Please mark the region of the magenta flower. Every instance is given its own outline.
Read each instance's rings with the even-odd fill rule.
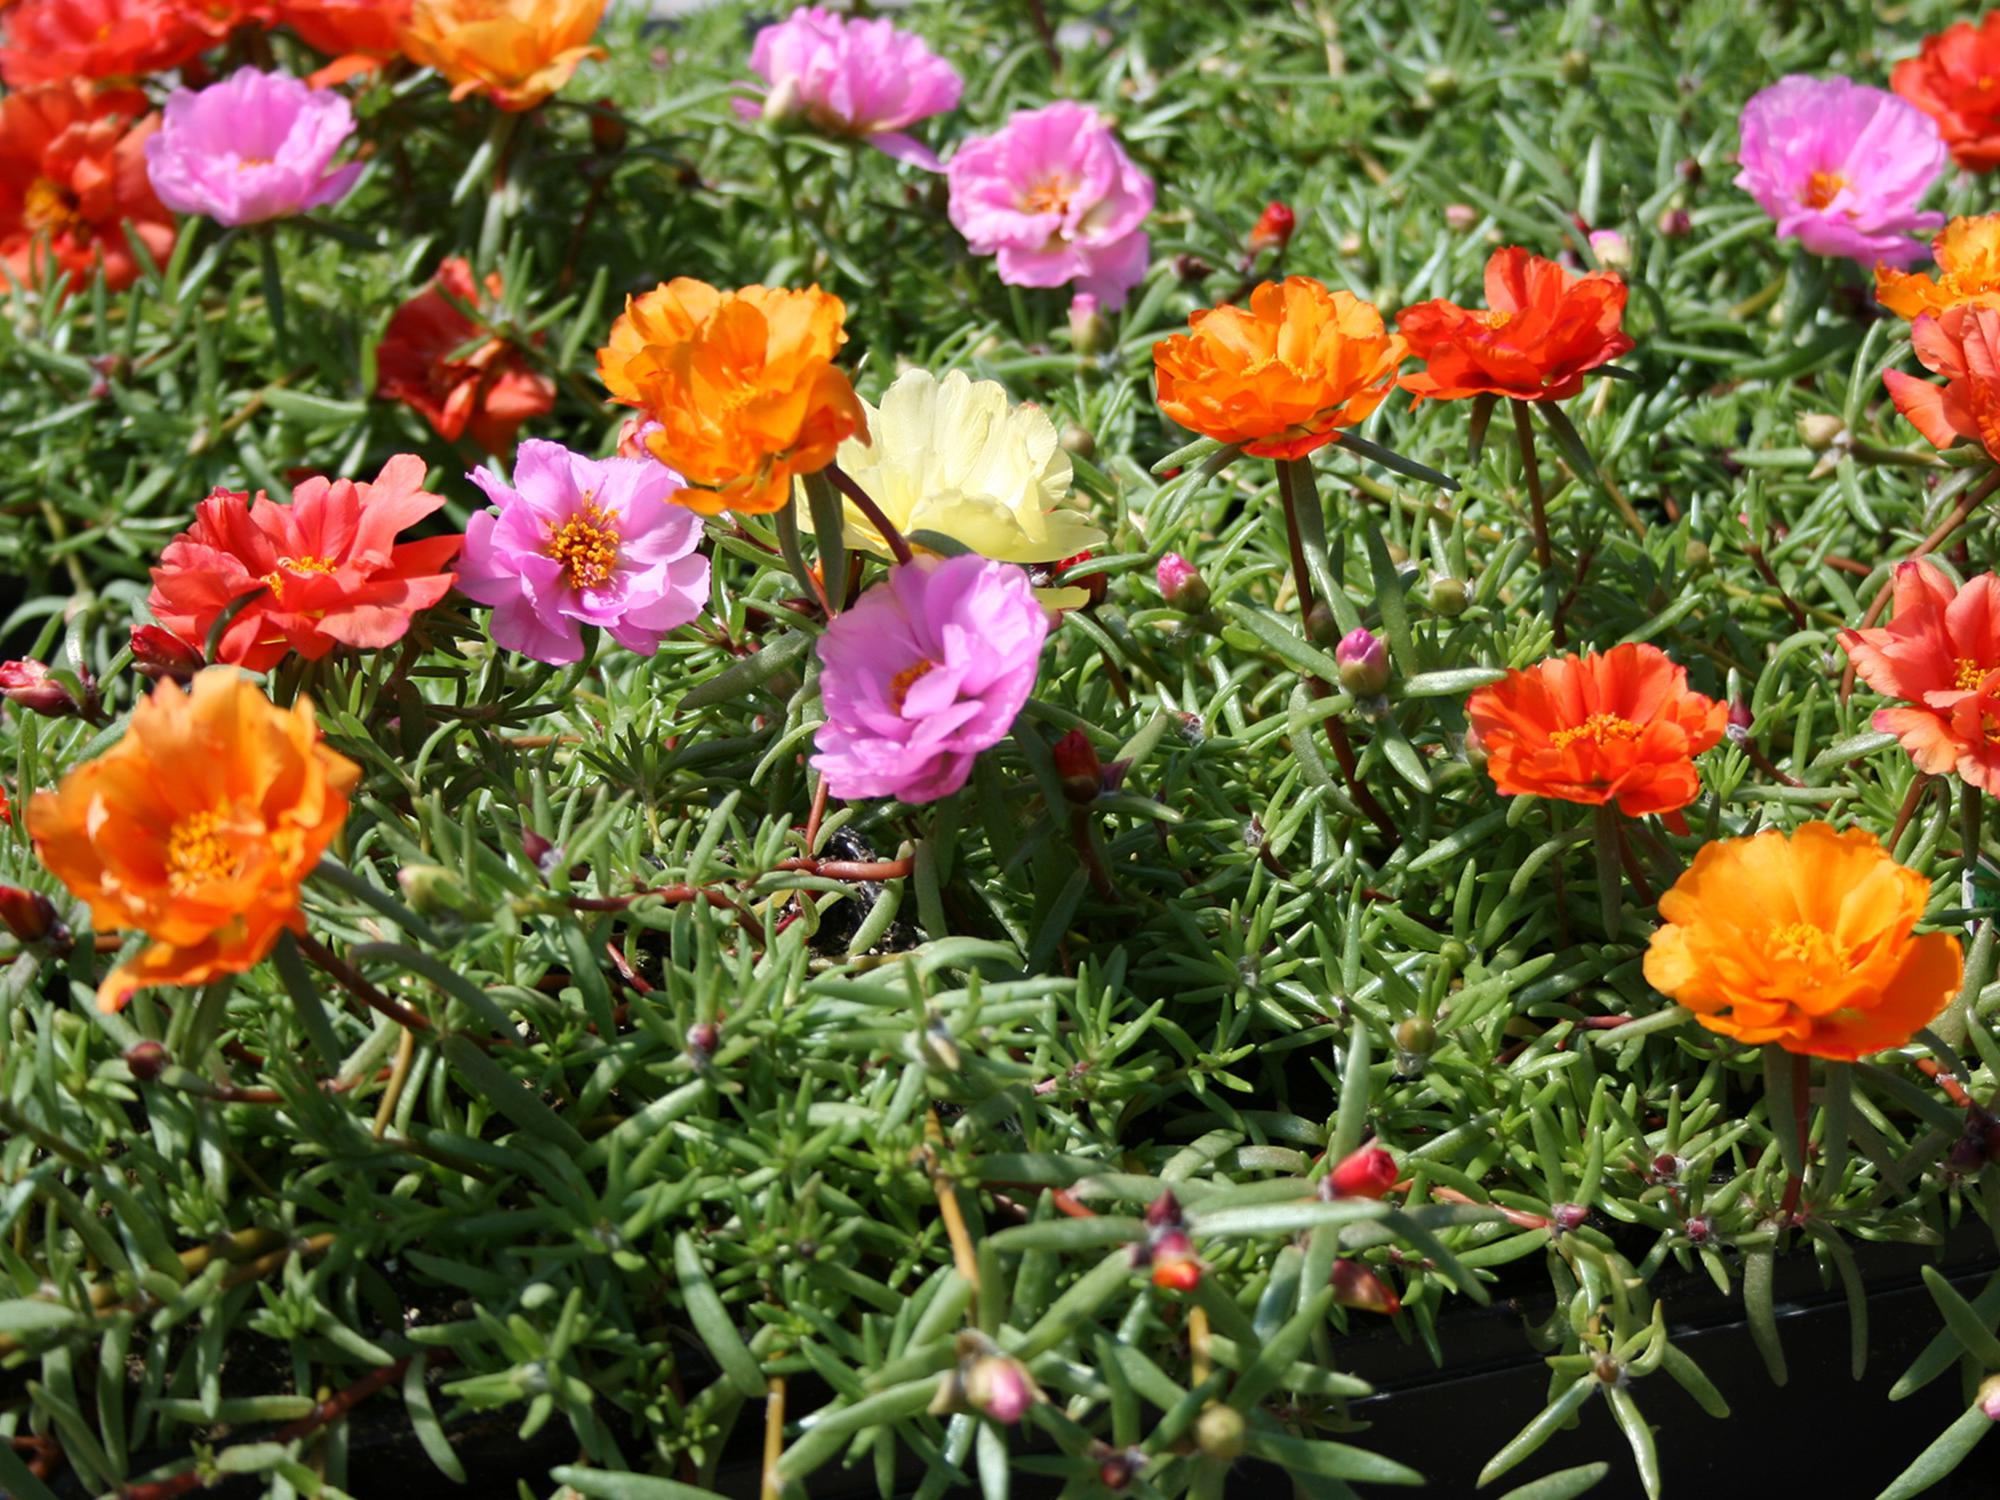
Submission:
[[[1154,183],[1129,158],[1101,117],[1088,105],[1065,101],[1017,114],[995,135],[965,142],[948,167],[949,216],[976,255],[996,254],[1000,278],[1011,285],[1051,287],[1073,283],[1111,309],[1122,307],[1130,290],[1146,273],[1150,243],[1142,226],[1154,203]]]
[[[938,800],[964,785],[977,753],[1005,738],[1034,685],[1048,621],[1024,568],[967,554],[949,558],[923,557],[899,566],[830,624],[816,646],[823,668],[820,682],[826,720],[817,731],[813,765],[826,779],[831,794],[845,799],[892,796],[913,803]]]
[[[288,74],[245,68],[202,90],[177,89],[166,102],[161,128],[144,143],[150,181],[161,202],[176,212],[204,215],[230,227],[290,216],[333,203],[348,193],[364,168],[357,162],[333,169],[330,162],[356,127],[347,99],[330,90],[315,90]]]
[[[760,29],[753,46],[751,67],[771,86],[762,107],[747,100],[738,101],[738,113],[753,119],[761,114],[777,122],[799,116],[825,134],[859,139],[898,159],[937,173],[944,169],[933,151],[903,132],[914,123],[957,107],[963,90],[959,73],[920,39],[880,19],[853,19],[814,6],[798,8],[787,20]]]
[[[482,466],[469,475],[499,509],[472,516],[459,566],[458,586],[469,598],[495,607],[489,629],[497,645],[547,663],[568,664],[583,658],[582,624],[603,627],[617,642],[640,654],[652,655],[665,634],[699,617],[708,597],[709,562],[695,551],[703,535],[698,517],[669,499],[684,481],[664,464],[623,459],[593,460],[548,441],[527,440],[517,448],[512,486]]]
[[[1793,238],[1813,254],[1849,258],[1868,268],[1880,261],[1902,266],[1926,257],[1928,248],[1913,235],[1927,235],[1945,223],[1943,214],[1917,212],[1917,205],[1947,162],[1947,150],[1931,117],[1897,95],[1840,77],[1823,80],[1792,74],[1752,96],[1741,113],[1738,187],[1750,192],[1775,221],[1780,238]]]

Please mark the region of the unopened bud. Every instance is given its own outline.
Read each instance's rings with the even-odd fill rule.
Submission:
[[[1305,633],[1310,641],[1323,649],[1332,648],[1340,638],[1340,627],[1337,619],[1328,605],[1321,601],[1315,603],[1305,616],[1304,623]]]
[[[1559,1232],[1568,1233],[1580,1229],[1588,1220],[1589,1210],[1582,1205],[1571,1203],[1558,1203],[1551,1207],[1551,1222]]]
[[[1690,573],[1703,573],[1712,566],[1713,559],[1711,550],[1707,544],[1699,539],[1690,539],[1685,550],[1685,565]]]
[[[1072,421],[1065,424],[1059,436],[1059,444],[1064,451],[1086,459],[1092,458],[1096,448],[1094,435],[1086,428]]]
[[[1847,429],[1843,420],[1838,414],[1821,412],[1802,415],[1798,420],[1797,426],[1801,439],[1807,447],[1816,452],[1822,452],[1832,447],[1846,436]]]
[[[1186,614],[1197,615],[1205,613],[1210,608],[1211,596],[1208,585],[1196,566],[1178,553],[1169,552],[1162,557],[1156,569],[1156,580],[1163,599],[1169,606]]]
[[[1654,1158],[1647,1173],[1653,1182],[1662,1184],[1677,1182],[1687,1165],[1684,1159],[1670,1153],[1661,1153]]]
[[[1247,244],[1248,253],[1254,258],[1267,250],[1282,250],[1293,235],[1296,225],[1295,215],[1289,206],[1280,201],[1272,201],[1267,206],[1251,231]]]
[[[1675,170],[1683,181],[1690,185],[1698,185],[1704,178],[1705,170],[1699,159],[1692,157],[1680,159]]]
[[[706,1065],[712,1058],[719,1044],[719,1030],[713,1022],[698,1022],[688,1028],[685,1040],[685,1051],[698,1068]]]
[[[1102,314],[1100,299],[1091,293],[1078,293],[1073,296],[1069,309],[1068,326],[1072,346],[1080,353],[1093,353],[1102,348],[1108,333],[1108,326]]]
[[[1246,1447],[1246,1423],[1241,1413],[1231,1406],[1215,1403],[1205,1408],[1197,1422],[1196,1434],[1197,1446],[1205,1457],[1230,1464],[1241,1456]]]
[[[1590,233],[1588,238],[1592,253],[1599,265],[1605,269],[1618,272],[1629,270],[1634,262],[1631,246],[1623,234],[1615,230],[1598,230]]]
[[[593,149],[603,156],[617,155],[624,150],[629,133],[626,123],[615,102],[604,97],[590,113],[590,131]]]
[[[1156,1287],[1184,1292],[1192,1291],[1200,1282],[1201,1265],[1192,1248],[1192,1241],[1183,1229],[1169,1229],[1155,1236],[1151,1246],[1152,1281]]]
[[[1086,734],[1081,730],[1073,729],[1062,736],[1053,746],[1052,757],[1065,799],[1073,804],[1084,805],[1094,801],[1103,789],[1103,767],[1097,752]]]
[[[1685,1234],[1690,1244],[1697,1247],[1704,1246],[1709,1243],[1713,1235],[1713,1225],[1707,1217],[1695,1216],[1687,1220],[1684,1227]]]
[[[1976,1399],[1976,1403],[1984,1415],[1992,1421],[2000,1422],[2000,1372],[1986,1377],[1978,1389]]]
[[[1606,1386],[1622,1387],[1629,1381],[1626,1365],[1611,1354],[1600,1351],[1592,1357],[1592,1370],[1597,1379]]]
[[[1436,1042],[1435,1025],[1419,1016],[1411,1016],[1399,1023],[1395,1029],[1394,1036],[1400,1051],[1420,1057],[1429,1054]]]
[[[1451,575],[1440,575],[1432,580],[1426,593],[1426,602],[1433,613],[1449,618],[1455,618],[1465,612],[1471,601],[1470,591],[1465,581]]]
[[[22,659],[0,663],[0,695],[19,707],[45,717],[56,718],[75,717],[81,712],[81,707],[67,688],[51,677],[45,663],[32,659]]]
[[[1387,650],[1381,639],[1365,628],[1357,628],[1342,638],[1335,649],[1341,687],[1357,698],[1373,698],[1383,694],[1389,683],[1391,674]]]
[[[1664,237],[1670,239],[1684,238],[1692,231],[1691,215],[1683,208],[1670,208],[1662,212],[1657,222],[1658,232]]]
[[[1467,233],[1480,221],[1481,211],[1472,205],[1460,202],[1454,202],[1445,206],[1443,214],[1447,227],[1455,233]]]
[[[1440,104],[1451,102],[1459,95],[1462,81],[1458,73],[1446,67],[1435,67],[1426,72],[1423,78],[1423,88],[1432,100]]]
[[[0,921],[21,944],[41,943],[61,926],[56,909],[47,897],[39,893],[12,886],[0,886]]]
[[[1144,1216],[1144,1221],[1150,1228],[1178,1227],[1183,1221],[1182,1209],[1176,1197],[1170,1190],[1165,1190],[1150,1204]]]
[[[1725,732],[1730,741],[1739,745],[1747,742],[1754,726],[1754,714],[1748,701],[1740,696],[1730,701]]]
[[[1003,1354],[990,1354],[974,1360],[963,1376],[963,1390],[967,1403],[1002,1425],[1012,1425],[1020,1420],[1041,1395],[1026,1367],[1017,1360]]]
[[[801,87],[795,78],[783,78],[768,91],[760,111],[762,122],[774,128],[784,128],[794,122],[803,112],[803,99]]]
[[[1175,256],[1171,264],[1176,278],[1183,283],[1192,284],[1200,283],[1214,274],[1214,267],[1194,254],[1184,252]]]
[[[157,681],[167,677],[184,686],[206,665],[202,652],[173,633],[157,625],[132,625],[130,636],[130,645],[135,669],[148,678]]]
[[[158,1041],[145,1040],[134,1044],[124,1052],[123,1058],[134,1079],[144,1084],[158,1080],[171,1061],[170,1053]]]
[[[1392,1189],[1397,1181],[1398,1169],[1390,1153],[1378,1147],[1365,1147],[1351,1153],[1335,1166],[1327,1179],[1335,1196],[1379,1199]]]
[[[1579,86],[1588,82],[1592,75],[1592,63],[1589,55],[1578,49],[1570,49],[1563,54],[1560,63],[1561,76],[1565,82],[1573,86]]]
[[[440,866],[429,864],[416,864],[403,866],[397,873],[397,880],[404,900],[411,910],[426,916],[462,909],[469,899],[469,894],[455,873]]]
[[[1115,1492],[1126,1489],[1146,1462],[1144,1453],[1136,1449],[1129,1449],[1122,1452],[1111,1453],[1101,1460],[1098,1475],[1100,1482],[1106,1488]]]
[[[1400,1311],[1400,1299],[1394,1290],[1363,1262],[1346,1258],[1334,1260],[1328,1281],[1334,1289],[1336,1303],[1345,1307],[1391,1315]]]

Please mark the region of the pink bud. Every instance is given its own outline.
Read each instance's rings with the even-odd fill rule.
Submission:
[[[184,687],[205,664],[202,652],[164,628],[156,625],[132,625],[130,643],[135,669],[148,678],[157,681],[168,677]]]
[[[1672,208],[1662,212],[1659,218],[1657,227],[1661,235],[1669,239],[1685,237],[1692,231],[1691,215],[1683,208]]]
[[[1988,1375],[1977,1391],[1977,1403],[1982,1413],[1992,1421],[2000,1422],[2000,1374]]]
[[[1335,1290],[1335,1302],[1342,1306],[1392,1315],[1401,1309],[1400,1297],[1371,1268],[1356,1259],[1340,1258],[1333,1263],[1329,1281]]]
[[[1444,216],[1447,226],[1455,232],[1462,233],[1468,231],[1478,223],[1481,216],[1479,210],[1471,205],[1463,203],[1451,203],[1444,208]]]
[[[1102,346],[1108,330],[1102,314],[1100,299],[1092,293],[1077,293],[1072,299],[1068,315],[1068,326],[1073,347],[1080,353],[1093,353]]]
[[[77,716],[81,710],[74,697],[61,683],[50,678],[47,665],[32,658],[0,663],[0,695],[20,707],[45,717],[58,718]]]
[[[1180,554],[1169,552],[1161,558],[1156,571],[1156,580],[1162,596],[1167,604],[1183,613],[1198,614],[1205,612],[1210,605],[1210,592],[1205,580],[1195,566]]]
[[[1037,1394],[1034,1383],[1024,1367],[1012,1358],[997,1354],[983,1357],[975,1362],[965,1378],[965,1387],[968,1400],[991,1419],[1004,1425],[1012,1425],[1020,1420],[1034,1403]]]
[[[1357,628],[1342,638],[1334,652],[1342,687],[1358,698],[1374,698],[1382,694],[1389,683],[1390,669],[1386,648],[1380,639],[1365,628]]]
[[[1590,233],[1588,237],[1592,253],[1601,267],[1614,271],[1628,270],[1634,262],[1631,247],[1623,234],[1615,230],[1598,230]]]
[[[1558,1203],[1551,1207],[1551,1220],[1555,1228],[1560,1232],[1573,1232],[1581,1228],[1589,1218],[1589,1210],[1581,1205],[1573,1203]]]
[[[1379,1199],[1392,1189],[1397,1181],[1398,1169],[1390,1153],[1378,1147],[1365,1147],[1350,1154],[1335,1166],[1328,1179],[1336,1196]]]
[[[1737,698],[1732,700],[1729,706],[1726,730],[1727,737],[1734,743],[1741,744],[1746,742],[1754,725],[1754,716],[1747,699]]]

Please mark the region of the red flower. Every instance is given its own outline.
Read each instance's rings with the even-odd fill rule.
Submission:
[[[1956,163],[1970,171],[1988,171],[2000,165],[2000,90],[1993,85],[2000,76],[2000,11],[1989,12],[1978,26],[1963,20],[1924,40],[1918,55],[1896,64],[1890,79],[1893,90],[1932,117]]]
[[[0,77],[13,90],[41,83],[66,83],[78,79],[134,78],[177,67],[195,57],[215,38],[205,18],[183,0],[24,0],[7,14],[0,50]]]
[[[510,449],[520,425],[553,409],[555,382],[532,369],[522,349],[500,337],[490,337],[469,355],[456,357],[458,351],[491,329],[469,316],[463,308],[481,309],[500,298],[504,285],[496,272],[484,278],[485,304],[468,261],[454,256],[441,264],[431,287],[398,308],[378,350],[378,396],[407,404],[424,416],[444,439],[455,442],[468,431],[479,446],[497,455]]]
[[[441,600],[455,581],[448,567],[464,540],[459,534],[397,543],[398,534],[444,505],[443,498],[422,489],[426,465],[413,455],[393,457],[373,483],[315,478],[297,487],[290,504],[218,490],[198,506],[196,523],[169,543],[153,576],[149,607],[162,626],[185,642],[205,641],[225,609],[250,595],[221,635],[215,660],[266,671],[291,651],[316,660],[341,643],[366,650],[384,647],[404,637],[414,613]]]
[[[98,88],[79,79],[9,94],[0,101],[0,258],[14,277],[28,285],[44,284],[64,272],[80,284],[101,264],[110,290],[121,290],[137,278],[140,269],[124,232],[127,223],[155,260],[164,263],[176,240],[172,218],[156,198],[148,178],[143,146],[159,122],[138,90]]]
[[[1335,1166],[1328,1179],[1333,1196],[1379,1199],[1394,1187],[1398,1177],[1398,1169],[1391,1154],[1378,1147],[1365,1147],[1350,1154]]]
[[[1517,247],[1502,247],[1489,258],[1485,274],[1487,310],[1471,310],[1441,299],[1406,308],[1397,315],[1397,328],[1426,369],[1403,377],[1400,384],[1415,397],[1447,400],[1489,394],[1524,400],[1564,401],[1580,391],[1585,374],[1630,350],[1635,342],[1620,328],[1628,292],[1621,278],[1606,271],[1575,276],[1556,263]]]
[[[1248,254],[1253,258],[1268,249],[1281,249],[1288,243],[1295,230],[1296,221],[1294,212],[1283,201],[1272,201],[1266,207],[1250,233],[1247,245]]]
[[[1966,302],[1938,313],[1923,313],[1912,323],[1911,334],[1915,353],[1926,368],[1945,377],[1946,385],[1939,386],[1896,370],[1885,371],[1884,378],[1896,408],[1936,447],[1947,450],[1963,438],[1979,443],[1996,462],[2000,462],[2000,309]]]

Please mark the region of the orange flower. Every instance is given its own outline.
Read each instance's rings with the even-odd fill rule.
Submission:
[[[1331,291],[1313,278],[1292,275],[1282,283],[1262,283],[1252,292],[1248,310],[1230,304],[1190,314],[1190,331],[1154,345],[1158,402],[1164,413],[1183,426],[1226,443],[1243,443],[1246,452],[1260,457],[1299,458],[1337,439],[1336,428],[1362,423],[1387,397],[1406,349],[1403,338],[1387,332],[1377,308],[1345,291]]]
[[[1935,280],[1929,273],[1900,271],[1886,265],[1877,265],[1876,276],[1878,301],[1897,315],[1912,320],[1927,312],[1936,314],[1966,302],[2000,306],[2000,213],[1953,219],[1932,242],[1932,254],[1940,270]]]
[[[6,16],[4,42],[0,42],[0,76],[12,90],[42,83],[67,83],[74,79],[136,78],[182,65],[208,46],[213,37],[181,0],[23,0]]]
[[[444,505],[443,497],[422,490],[426,469],[421,459],[403,454],[390,460],[374,483],[313,478],[298,486],[288,506],[219,489],[198,507],[195,524],[168,544],[156,569],[148,605],[160,625],[186,643],[204,642],[227,609],[249,595],[223,631],[214,659],[258,671],[267,671],[291,651],[316,660],[341,645],[378,650],[403,638],[415,613],[439,601],[452,587],[455,574],[446,570],[464,542],[461,534],[398,542],[398,534]]]
[[[1972,786],[2000,792],[2000,646],[2000,578],[1983,573],[1957,589],[1934,563],[1921,560],[1900,563],[1894,575],[1893,615],[1885,627],[1844,631],[1839,640],[1862,680],[1878,693],[1903,701],[1905,706],[1879,709],[1872,719],[1875,729],[1896,735],[1919,769],[1930,774],[1955,773]]]
[[[817,472],[833,461],[839,443],[853,434],[867,439],[866,418],[847,376],[831,362],[845,340],[843,302],[816,286],[800,291],[753,286],[725,292],[691,278],[677,278],[628,303],[599,354],[600,375],[616,401],[640,408],[658,427],[644,430],[643,438],[652,455],[682,474],[690,486],[672,498],[708,515],[727,510],[767,514],[790,504],[793,475]]]
[[[299,888],[345,820],[359,768],[319,743],[312,706],[302,696],[289,711],[276,708],[252,682],[228,668],[200,673],[187,693],[165,680],[134,708],[126,735],[102,756],[71,771],[54,790],[35,793],[26,820],[42,861],[89,908],[98,929],[137,929],[155,940],[134,959],[114,969],[98,986],[99,1009],[115,1012],[142,985],[196,985],[249,969],[267,955],[281,931],[304,932]]]
[[[1897,409],[1934,445],[1943,450],[1966,438],[1979,443],[2000,463],[2000,307],[1968,303],[1946,309],[1942,314],[1925,313],[1917,317],[1910,330],[1915,351],[1925,367],[1947,378],[1942,386],[1890,369],[1883,376]]]
[[[521,423],[551,411],[556,396],[553,379],[533,369],[523,349],[496,335],[463,356],[458,352],[489,329],[463,311],[498,303],[504,289],[497,271],[478,283],[467,260],[454,256],[441,263],[431,286],[396,311],[377,350],[377,396],[405,403],[423,415],[444,439],[455,442],[469,431],[476,444],[496,455],[510,450]]]
[[[1893,90],[1932,117],[1956,163],[1970,171],[1986,171],[2000,165],[2000,91],[1995,90],[1995,80],[2000,77],[2000,11],[1989,12],[1978,26],[1961,21],[1924,40],[1917,56],[1898,63],[1891,73]]]
[[[604,54],[590,43],[608,0],[416,0],[400,41],[406,55],[421,66],[433,68],[453,84],[453,100],[480,92],[505,111],[531,109],[565,85],[581,61]]]
[[[1534,795],[1587,804],[1615,803],[1626,815],[1678,812],[1698,796],[1700,782],[1692,759],[1720,741],[1728,715],[1725,705],[1687,689],[1685,670],[1654,646],[1624,644],[1606,653],[1550,658],[1473,693],[1466,708],[1498,790],[1506,795]]]
[[[1896,863],[1869,832],[1813,822],[1788,835],[1779,830],[1708,843],[1658,906],[1666,924],[1655,932],[1643,964],[1648,983],[1694,1013],[1702,1026],[1748,1043],[1775,1043],[1788,1051],[1846,1061],[1904,1044],[1947,1005],[1962,983],[1960,942],[1948,933],[1912,934],[1930,895],[1929,881]]]
[[[1469,310],[1441,298],[1403,309],[1396,325],[1426,369],[1403,377],[1400,384],[1415,397],[1448,400],[1488,394],[1523,400],[1560,401],[1577,394],[1588,371],[1606,364],[1635,346],[1621,326],[1628,293],[1622,278],[1604,270],[1576,276],[1554,262],[1517,247],[1503,247],[1490,257],[1485,270],[1486,311]]]
[[[411,0],[278,0],[278,19],[316,50],[334,58],[360,57],[383,59],[400,53],[400,33],[411,17]]]
[[[139,267],[124,231],[127,223],[155,260],[164,264],[176,240],[173,219],[156,198],[148,177],[143,144],[158,126],[158,116],[146,114],[147,100],[137,90],[100,88],[80,79],[9,93],[0,103],[0,258],[14,278],[33,286],[65,272],[80,286],[100,264],[111,290],[123,289],[138,277]]]

